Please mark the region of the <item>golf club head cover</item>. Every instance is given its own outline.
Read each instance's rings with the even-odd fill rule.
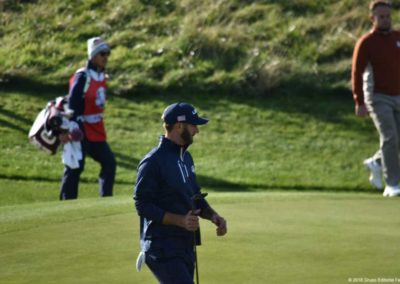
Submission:
[[[139,273],[141,270],[142,266],[145,261],[145,252],[141,251],[138,256],[136,262],[136,269]]]
[[[82,130],[78,127],[77,127],[70,130],[69,135],[71,140],[74,141],[81,141],[83,138],[83,134]]]

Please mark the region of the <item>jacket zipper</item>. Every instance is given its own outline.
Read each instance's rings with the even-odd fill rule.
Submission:
[[[178,166],[180,170],[182,178],[184,183],[186,183],[186,179],[184,175],[184,173],[180,162],[178,159],[177,164],[178,162]]]

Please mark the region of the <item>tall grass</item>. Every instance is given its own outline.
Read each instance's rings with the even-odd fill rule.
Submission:
[[[363,1],[335,1],[331,0],[319,1],[304,0],[290,1],[252,1],[226,0],[210,1],[179,0],[163,1],[129,0],[94,1],[42,1],[3,1],[2,14],[0,21],[0,77],[2,81],[31,78],[45,85],[63,85],[70,75],[83,64],[86,56],[86,40],[90,37],[100,35],[106,38],[113,46],[109,69],[111,76],[110,84],[114,93],[133,96],[138,93],[160,91],[203,91],[219,93],[254,93],[260,95],[267,94],[278,88],[289,89],[293,87],[288,82],[296,81],[297,77],[310,77],[312,81],[324,81],[324,88],[347,88],[351,53],[356,38],[368,29],[369,25],[367,6]],[[337,65],[337,60],[343,60],[346,64]],[[394,20],[399,17],[395,11]]]

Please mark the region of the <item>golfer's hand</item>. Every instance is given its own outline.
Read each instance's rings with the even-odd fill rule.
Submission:
[[[200,212],[200,210],[196,210],[194,211],[190,210],[184,217],[183,222],[183,226],[186,230],[191,231],[195,231],[199,229],[199,217],[197,216]]]
[[[222,236],[226,234],[227,232],[227,225],[226,220],[222,217],[216,214],[214,214],[211,219],[211,220],[217,227],[216,231],[217,235],[218,236]]]
[[[368,111],[365,105],[356,105],[355,108],[355,114],[359,117],[364,117],[368,115]]]

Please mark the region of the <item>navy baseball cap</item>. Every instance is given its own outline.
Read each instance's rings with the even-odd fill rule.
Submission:
[[[203,125],[208,123],[208,119],[199,117],[197,112],[195,108],[191,105],[187,103],[182,102],[178,102],[170,105],[164,110],[162,117],[163,121],[167,124],[172,125],[176,123],[181,122],[188,123],[194,125]]]

